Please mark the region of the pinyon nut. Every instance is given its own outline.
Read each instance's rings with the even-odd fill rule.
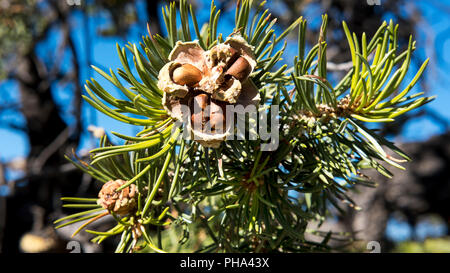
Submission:
[[[207,108],[209,100],[209,96],[203,93],[198,95],[193,98],[193,106],[191,112],[192,110],[191,120],[195,129],[199,129],[202,130],[203,126],[206,122],[206,118],[208,115],[204,113],[205,108]]]
[[[220,133],[224,133],[225,123],[225,115],[224,110],[226,106],[225,104],[221,103],[216,103],[213,101],[211,101],[210,108],[210,119],[209,123],[211,128],[211,131],[214,132],[218,131]]]
[[[190,87],[192,87],[196,85],[202,79],[202,75],[200,70],[194,66],[190,64],[186,63],[174,69],[172,73],[172,78],[175,83],[181,85],[186,85]]]
[[[194,97],[194,109],[198,108],[199,109],[205,109],[208,104],[209,98],[210,97],[206,94],[202,93]]]
[[[227,63],[227,66],[230,67],[240,56],[239,52],[235,49],[231,47],[230,47],[229,51],[230,57]]]
[[[205,122],[204,118],[203,111],[201,111],[197,113],[193,113],[191,116],[191,121],[195,130],[201,130],[203,129],[203,125]]]
[[[223,133],[225,126],[225,116],[224,112],[225,110],[226,104],[220,101],[215,101],[210,99],[209,95],[203,93],[198,95],[193,98],[193,103],[191,109],[192,113],[191,117],[191,121],[193,125],[194,130],[197,130],[201,132],[210,131],[213,133]]]
[[[238,80],[242,81],[248,77],[251,72],[252,69],[250,63],[243,57],[239,57],[229,68],[226,73],[226,74],[234,76]]]

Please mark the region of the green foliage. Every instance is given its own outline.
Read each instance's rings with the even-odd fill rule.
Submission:
[[[74,159],[75,164],[101,182],[118,179],[128,180],[119,190],[133,183],[138,187],[137,210],[124,218],[112,213],[118,224],[106,232],[86,231],[96,235],[93,241],[99,243],[111,236],[122,235],[116,252],[126,252],[144,249],[158,252],[179,250],[169,238],[178,230],[181,244],[189,242],[189,231],[206,234],[208,244],[199,245],[193,250],[211,252],[328,251],[327,242],[334,237],[333,233],[324,234],[324,241],[318,244],[305,239],[306,225],[313,220],[324,221],[330,205],[339,209],[342,202],[358,208],[346,194],[356,184],[375,186],[359,170],[372,167],[387,176],[391,175],[382,163],[402,168],[398,163],[409,158],[391,143],[366,127],[364,122],[387,122],[432,100],[410,92],[425,68],[427,62],[422,66],[414,79],[408,84],[403,83],[415,47],[412,39],[405,52],[398,52],[397,35],[398,25],[384,23],[369,42],[364,33],[360,40],[343,24],[349,43],[353,67],[335,86],[327,70],[326,48],[327,16],[324,14],[318,43],[307,52],[305,39],[307,22],[301,17],[277,37],[274,28],[276,21],[261,4],[254,9],[252,0],[238,1],[234,33],[238,32],[252,45],[258,62],[250,78],[261,93],[261,108],[269,109],[270,105],[279,105],[280,128],[270,128],[280,131],[280,145],[276,151],[264,152],[260,150],[261,140],[227,140],[217,149],[206,148],[193,141],[184,140],[178,137],[184,128],[173,130],[176,121],[168,116],[161,102],[163,94],[157,87],[158,73],[177,41],[189,41],[196,37],[203,48],[208,49],[224,40],[223,34],[217,32],[220,12],[212,1],[209,22],[200,28],[192,7],[181,0],[178,9],[181,25],[177,26],[177,7],[174,2],[162,10],[168,36],[153,35],[145,36],[139,45],[129,43],[123,48],[118,45],[117,49],[123,68],[108,73],[94,67],[96,71],[113,84],[124,94],[127,100],[115,98],[94,79],[86,82],[86,101],[99,111],[117,120],[143,128],[135,137],[111,132],[124,140],[124,145],[112,145],[105,136],[101,141],[100,147],[93,150],[90,164]],[[83,211],[58,220],[59,227],[79,221],[96,219],[102,212],[95,199],[69,198],[66,206],[83,209]],[[298,54],[295,58],[293,66],[279,65],[286,45],[285,36],[298,27]],[[387,154],[386,147],[404,159],[400,160]],[[407,86],[399,93],[399,87]],[[193,31],[189,27],[192,21]]]
[[[408,241],[399,243],[392,252],[401,253],[450,253],[450,238],[445,237],[443,238],[429,238],[422,242],[418,242]]]
[[[9,64],[14,61],[14,58],[17,53],[24,53],[28,51],[33,40],[41,31],[46,22],[46,20],[40,17],[39,11],[35,0],[20,1],[15,0],[9,1],[0,8],[0,12],[2,15],[0,19],[0,61],[0,80],[4,78],[9,73],[8,69],[10,66]]]

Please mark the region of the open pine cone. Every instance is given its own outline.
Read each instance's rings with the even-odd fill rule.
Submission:
[[[136,197],[137,191],[136,187],[133,183],[119,192],[115,191],[127,182],[119,179],[114,181],[112,180],[104,184],[98,195],[99,198],[98,203],[104,208],[119,215],[123,215],[127,214],[135,207],[136,203]]]
[[[191,114],[189,129],[196,140],[204,146],[217,148],[224,139],[231,133],[226,123],[225,112],[227,104],[239,104],[245,107],[250,104],[257,105],[260,100],[259,92],[249,77],[256,66],[256,62],[252,47],[239,34],[227,38],[225,42],[217,45],[207,51],[203,50],[197,41],[187,42],[178,41],[175,47],[169,55],[169,62],[160,70],[158,80],[158,87],[164,91],[163,104],[170,115],[183,122],[183,111],[181,105],[187,106]]]

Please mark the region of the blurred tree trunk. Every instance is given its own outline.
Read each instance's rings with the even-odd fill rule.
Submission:
[[[23,170],[24,177],[12,182],[12,194],[6,198],[0,198],[0,232],[3,236],[0,240],[0,252],[20,252],[20,240],[24,234],[29,233],[45,235],[45,229],[52,225],[56,213],[61,216],[61,206],[59,198],[64,195],[73,196],[79,191],[82,180],[82,175],[75,167],[66,168],[70,164],[63,156],[68,155],[78,146],[81,132],[81,76],[79,64],[80,60],[71,37],[69,19],[72,11],[77,10],[62,1],[48,0],[49,9],[45,17],[47,23],[42,32],[35,34],[28,50],[15,56],[15,68],[10,74],[10,79],[17,83],[20,94],[20,111],[25,121],[23,128],[13,123],[13,126],[27,134],[30,149],[26,159],[26,166]],[[38,43],[46,41],[49,31],[55,27],[62,34],[61,49],[70,50],[72,61],[72,71],[65,75],[61,75],[62,71],[57,60],[52,60],[57,66],[48,69],[44,63],[46,57],[38,56],[36,52]],[[63,77],[73,83],[73,102],[64,104],[73,107],[72,116],[76,120],[75,124],[68,124],[61,116],[62,109],[58,109],[58,105],[53,96],[55,84]],[[153,34],[161,32],[158,14],[159,10],[158,5],[160,1],[147,1],[146,10]],[[118,13],[123,17],[124,8],[119,9],[109,2],[98,1],[91,4],[104,8],[112,14]],[[127,22],[112,20],[116,30],[126,30],[129,26]],[[57,59],[58,49],[56,49],[52,57]],[[135,5],[124,1],[121,5]],[[26,20],[27,14],[21,14]]]
[[[159,10],[158,6],[160,3],[160,1],[154,0],[149,0],[151,1],[147,1],[146,9],[150,28],[152,32],[152,34],[161,34],[161,27],[159,19],[160,8]]]
[[[81,173],[69,175],[60,172],[61,166],[67,163],[64,154],[77,147],[79,138],[79,132],[70,135],[69,127],[62,119],[52,95],[51,80],[47,72],[33,51],[17,59],[18,68],[14,77],[18,80],[21,100],[21,111],[26,121],[25,131],[28,137],[30,151],[27,158],[27,165],[24,176],[28,177],[26,184],[22,186],[15,182],[14,189],[14,194],[7,199],[6,205],[7,211],[6,216],[8,220],[5,227],[5,233],[3,245],[4,250],[10,252],[17,252],[20,239],[23,234],[31,230],[33,225],[33,218],[31,212],[31,206],[38,206],[44,209],[45,213],[42,220],[46,224],[50,212],[59,206],[58,198],[61,194],[61,187],[69,187],[74,193],[81,180]]]
[[[15,66],[10,77],[17,83],[20,94],[20,111],[25,121],[24,127],[20,129],[28,135],[29,151],[24,169],[24,177],[18,181],[11,183],[12,193],[6,200],[6,218],[4,232],[3,251],[12,252],[18,252],[20,240],[24,233],[45,234],[44,229],[51,225],[51,220],[50,214],[60,207],[59,197],[65,192],[75,193],[81,181],[81,173],[77,171],[73,173],[74,169],[70,169],[70,174],[62,168],[67,162],[63,155],[78,147],[81,131],[80,115],[81,111],[81,90],[76,52],[70,37],[67,20],[69,12],[68,5],[50,1],[48,2],[52,8],[49,12],[47,24],[40,33],[36,33],[27,50],[15,56]],[[75,124],[69,125],[62,119],[60,110],[53,96],[52,89],[59,79],[61,72],[56,49],[55,54],[54,66],[50,72],[36,53],[38,43],[46,39],[52,27],[57,25],[60,27],[63,39],[59,46],[63,48],[67,47],[71,49],[73,64],[71,80],[75,87],[73,104],[66,101],[67,106],[71,105],[74,110],[72,114],[76,120]]]

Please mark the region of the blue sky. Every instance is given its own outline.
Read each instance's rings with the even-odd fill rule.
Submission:
[[[417,54],[421,56],[428,56],[432,59],[426,72],[429,79],[429,95],[438,95],[437,99],[427,106],[450,121],[450,111],[447,111],[447,104],[450,100],[450,94],[447,88],[450,84],[450,80],[447,75],[450,65],[450,35],[450,11],[443,8],[443,6],[450,7],[450,0],[442,1],[431,1],[419,0],[413,2],[418,6],[424,17],[425,21],[418,26],[418,34],[415,38],[418,46]],[[116,71],[121,65],[116,52],[115,44],[118,43],[123,46],[127,42],[116,37],[109,38],[99,37],[91,32],[92,52],[92,64],[104,69],[111,68]],[[72,34],[75,41],[77,50],[81,59],[83,79],[94,78],[114,95],[120,96],[114,87],[91,69],[85,57],[84,24],[82,16],[75,16],[71,22],[74,30]],[[25,156],[28,151],[27,142],[24,135],[0,125],[0,160],[7,161],[20,156]],[[407,124],[404,134],[397,137],[395,141],[417,141],[424,140],[435,134],[443,133],[444,128],[440,127],[432,120],[425,118],[417,118]],[[137,129],[114,120],[94,110],[85,102],[83,108],[83,121],[86,128],[90,123],[103,127],[110,131],[114,131],[130,135],[136,134]],[[222,17],[218,32],[227,35],[233,30],[229,23],[234,21],[234,11]],[[144,24],[134,26],[129,32],[128,39],[133,43],[139,43],[142,34],[146,35],[146,28]],[[208,19],[210,0],[199,1],[198,18],[200,24]],[[59,38],[59,34],[55,32],[50,35],[49,42],[40,47],[39,51],[45,54],[51,52]],[[69,89],[59,88],[54,91],[55,96],[61,104],[66,104],[72,95]],[[303,15],[312,25],[320,23],[320,17],[317,17],[317,7],[311,7]],[[10,83],[3,83],[2,88],[10,90],[8,93],[11,101],[19,100],[17,86]],[[95,18],[90,18],[89,22],[91,30],[96,26],[107,24],[108,19],[104,14]],[[92,148],[97,144],[88,134],[84,134],[79,148]],[[284,8],[272,1],[271,7],[275,9]],[[139,14],[141,21],[145,22],[145,15]],[[415,73],[416,68],[411,68],[410,77]],[[21,122],[22,117],[9,117]],[[418,84],[413,91],[418,91],[422,89]],[[70,60],[67,56],[66,63],[68,67]],[[408,4],[405,8],[405,13],[409,10]],[[65,111],[70,110],[61,105]]]

